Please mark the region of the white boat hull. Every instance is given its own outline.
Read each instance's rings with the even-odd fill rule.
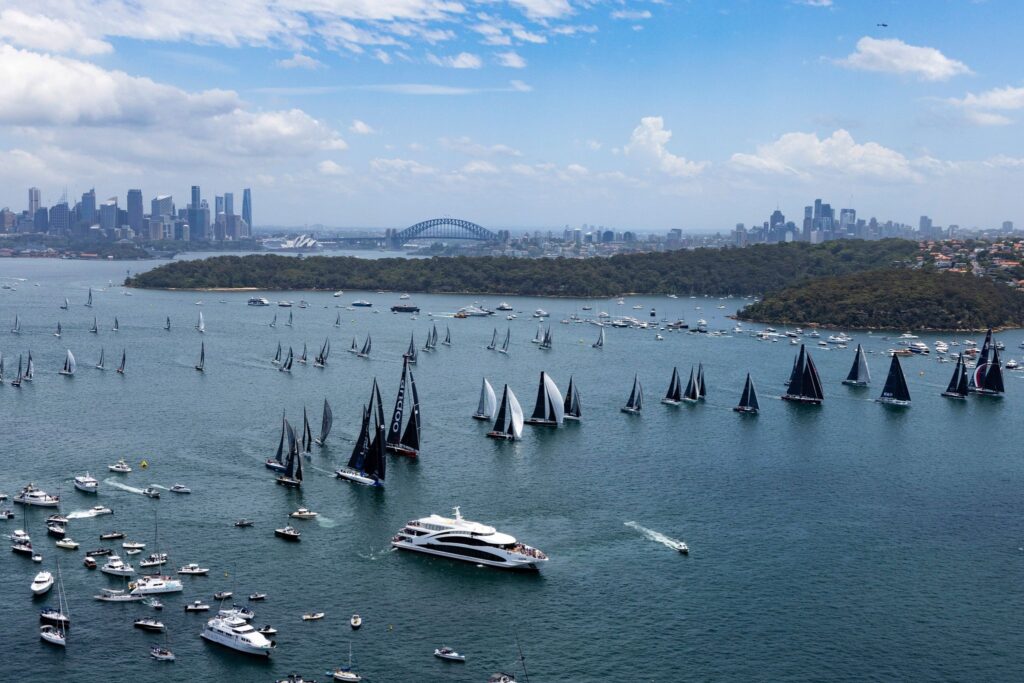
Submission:
[[[336,471],[336,476],[339,478],[366,486],[377,487],[383,487],[383,483],[373,478],[352,470],[344,469]]]
[[[494,560],[478,557],[470,557],[416,545],[403,541],[392,541],[392,546],[399,549],[408,550],[444,557],[471,563],[513,570],[538,571],[538,560],[534,558],[520,557],[508,554],[506,561]]]

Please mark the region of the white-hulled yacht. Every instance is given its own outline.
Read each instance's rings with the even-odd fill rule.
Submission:
[[[85,493],[94,494],[98,492],[98,480],[92,477],[88,472],[84,475],[74,477],[74,484],[75,488]]]
[[[141,576],[136,582],[129,584],[132,595],[144,595],[180,592],[184,589],[181,580],[167,576],[151,575]]]
[[[52,587],[54,583],[54,579],[51,573],[46,571],[42,571],[35,576],[31,584],[31,592],[37,596],[47,593]]]
[[[242,618],[235,617],[217,617],[209,619],[200,636],[209,641],[244,653],[269,657],[276,646],[275,642],[268,639]]]
[[[46,507],[58,507],[60,502],[59,496],[50,495],[39,489],[35,488],[33,484],[29,483],[17,494],[13,498],[14,503],[31,506]]]
[[[463,519],[459,507],[454,507],[454,518],[446,518],[435,514],[409,522],[392,538],[392,546],[400,549],[409,550],[502,568],[538,571],[541,563],[548,561],[547,556],[539,550],[518,542],[515,537],[499,532],[493,527]]]
[[[117,576],[129,576],[135,573],[135,571],[131,564],[124,563],[118,555],[111,555],[103,566],[100,567],[100,571],[107,574]]]

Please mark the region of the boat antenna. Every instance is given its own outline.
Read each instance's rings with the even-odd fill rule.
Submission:
[[[517,632],[514,631],[517,648],[519,652],[519,659],[522,666],[524,675],[525,683],[529,683],[529,679],[526,667],[525,661],[525,657],[522,650],[521,645],[519,641]]]
[[[453,509],[454,515],[456,520],[462,520],[462,518],[460,508],[462,506],[455,506]]]

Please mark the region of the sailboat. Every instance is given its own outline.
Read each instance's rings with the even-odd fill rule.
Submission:
[[[314,367],[323,368],[326,364],[330,349],[329,339],[326,338],[317,356],[314,360]]]
[[[688,403],[696,403],[699,399],[699,385],[695,375],[694,369],[691,365],[691,371],[687,385],[681,397],[681,400]]]
[[[200,311],[198,315],[198,319],[195,328],[199,333],[205,333],[205,325],[202,311]]]
[[[294,358],[292,347],[289,347],[289,351],[287,356],[284,361],[279,368],[279,372],[291,372],[293,362]]]
[[[491,341],[486,348],[488,350],[495,350],[497,346],[497,331],[495,327],[492,333],[492,337]]]
[[[565,420],[579,421],[581,418],[581,403],[577,385],[575,384],[572,376],[570,376],[570,380],[564,400],[563,411]]]
[[[540,344],[543,340],[544,333],[542,324],[539,324],[535,337],[531,341],[531,343]]]
[[[348,351],[351,353],[356,354],[358,353],[358,348],[359,348],[356,342],[356,338],[354,337],[353,337],[351,345]]]
[[[801,344],[789,381],[788,390],[781,398],[786,401],[816,405],[820,405],[823,400],[823,394],[819,376],[810,354],[805,350],[805,345]]]
[[[682,401],[682,395],[681,382],[677,368],[674,366],[666,396],[660,401],[664,404],[669,405],[679,405]]]
[[[969,392],[984,396],[1001,397],[1005,391],[1003,380],[1000,360],[997,346],[992,344],[992,329],[990,328],[987,332],[974,372],[969,376]]]
[[[489,420],[493,418],[495,409],[497,405],[496,395],[491,385],[487,379],[483,377],[481,388],[480,396],[477,409],[473,416],[474,419],[485,420]]]
[[[89,331],[91,333],[98,334],[98,326],[96,317],[94,315],[94,321]]]
[[[196,370],[200,372],[204,372],[205,368],[205,342],[201,342],[201,351],[198,363],[195,367]]]
[[[284,410],[282,414],[281,433],[278,447],[274,456],[265,461],[265,466],[269,469],[280,472],[285,472],[285,467],[283,459],[284,455],[285,441],[287,434],[287,428],[288,424],[285,415]]]
[[[599,331],[599,335],[596,341],[591,347],[596,348],[600,349],[603,348],[605,340],[605,331],[603,326]]]
[[[361,350],[357,353],[357,357],[364,358],[368,358],[371,351],[372,345],[371,337],[368,332],[367,337]]]
[[[437,335],[436,324],[432,330],[427,332],[424,349],[426,351],[431,351],[435,350],[437,342]]]
[[[562,424],[564,419],[564,401],[555,383],[543,370],[540,375],[537,398],[533,413],[530,418],[525,420],[526,424],[545,426],[558,426]]]
[[[125,373],[126,359],[126,351],[127,350],[123,349],[122,356],[121,360],[116,372],[123,375]]]
[[[61,311],[62,310],[69,310],[69,302],[67,298],[65,296],[64,300],[64,304],[60,306]]]
[[[952,376],[946,390],[941,395],[948,398],[961,399],[966,399],[969,392],[969,383],[967,369],[962,354],[957,354],[957,363]]]
[[[521,440],[524,421],[522,409],[515,396],[507,384],[504,387],[501,401],[492,430],[486,435],[491,438],[514,440]]]
[[[508,355],[509,351],[510,339],[510,328],[507,328],[507,330],[502,346],[499,350],[500,353]]]
[[[65,361],[63,367],[59,372],[59,374],[67,376],[73,376],[76,369],[76,364],[75,359],[70,350],[67,350]],[[0,375],[2,375],[2,361],[0,361]]]
[[[540,343],[538,348],[545,350],[550,350],[552,347],[553,340],[550,326],[548,326],[545,331],[544,336]]]
[[[95,367],[96,369],[101,370],[105,370],[104,357],[105,359],[105,349],[101,347],[101,352],[100,357]]]
[[[66,647],[67,634],[66,625],[70,623],[70,617],[69,608],[64,590],[59,561],[57,563],[58,585],[57,596],[58,594],[58,613],[61,617],[56,620],[56,624],[47,624],[40,627],[40,638],[49,643],[61,647]]]
[[[446,324],[446,334],[445,338],[442,342],[443,345],[450,346],[452,345],[450,334],[450,329]]]
[[[119,322],[117,317],[115,316],[114,322],[113,324],[112,331],[117,332],[119,331]]]
[[[892,354],[890,368],[881,394],[876,400],[877,402],[899,406],[910,406],[911,400],[905,377],[900,363],[899,358],[896,354]]]
[[[407,362],[403,364],[403,369],[392,418],[386,439],[386,449],[398,454],[417,458],[420,447],[420,415],[418,395],[413,376]],[[412,398],[412,402],[407,423],[403,429],[406,395],[405,389],[407,374]]]
[[[277,324],[277,315],[275,312],[273,319],[269,325],[272,328],[276,328]]]
[[[282,358],[282,346],[280,342],[278,343],[274,358],[271,361],[273,365],[280,365]]]
[[[307,364],[307,346],[305,342],[304,342],[302,354],[295,360],[301,364]]]
[[[167,331],[171,331],[171,321],[169,316],[167,316],[166,319],[165,327],[163,328]]]
[[[92,307],[93,305],[93,293],[91,287],[90,287],[88,291],[88,296],[87,301],[85,304],[86,307]]]
[[[34,363],[31,351],[29,351],[27,359],[25,375],[22,380],[30,382],[34,380]]]
[[[739,404],[733,408],[734,411],[746,414],[757,414],[759,410],[759,406],[754,385],[749,373],[747,373],[746,380]]]
[[[303,428],[301,440],[302,448],[303,453],[308,454],[312,452],[313,439],[306,409],[304,405],[303,414]]]
[[[696,377],[699,400],[704,400],[706,397],[706,386],[702,362],[699,363]]]
[[[846,378],[842,383],[846,385],[860,387],[867,387],[870,383],[870,375],[865,354],[860,343],[858,344],[852,366]]]
[[[417,350],[415,346],[414,337],[414,333],[411,333],[409,346],[407,350],[403,355],[403,358],[410,363],[416,364],[418,354]]]
[[[55,337],[60,338],[62,335],[62,330],[61,323],[58,321],[55,333],[54,334]]]
[[[340,328],[341,326],[340,311],[337,315],[336,320],[334,324],[334,326]]]
[[[20,317],[16,314],[13,328],[11,330],[11,334],[20,334],[22,330],[21,331],[21,326]]]
[[[285,324],[287,325],[285,326],[292,327],[293,325],[293,315],[292,311],[289,311],[289,315],[288,320]]]
[[[333,424],[333,413],[327,400],[325,397],[323,408],[321,427],[319,436],[314,442],[319,446],[324,446]]]
[[[636,374],[629,398],[625,406],[621,407],[621,411],[630,414],[639,414],[643,406],[643,393],[642,386],[638,379]]]
[[[24,378],[22,369],[23,367],[23,357],[19,355],[18,371],[16,377],[11,382],[11,387],[20,387]]]
[[[297,488],[301,487],[303,477],[302,470],[302,459],[299,455],[299,444],[293,429],[289,423],[285,419],[285,426],[288,442],[288,451],[287,456],[282,473],[276,478],[276,484],[291,488]]]
[[[386,472],[385,441],[382,402],[376,380],[374,380],[369,406],[364,406],[362,413],[361,429],[346,467],[336,470],[336,477],[368,486],[383,487]],[[373,435],[371,439],[370,417],[372,412],[374,418]]]

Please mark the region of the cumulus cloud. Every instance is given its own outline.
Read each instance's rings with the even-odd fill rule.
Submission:
[[[347,175],[351,170],[331,160],[325,160],[317,163],[317,170],[320,174],[328,176],[336,176]]]
[[[108,53],[113,49],[109,43],[89,36],[79,25],[37,14],[30,14],[14,9],[6,9],[0,12],[0,39],[13,45],[56,53],[74,53],[87,56]]]
[[[480,160],[474,160],[465,164],[462,168],[462,173],[473,174],[480,174],[491,175],[499,173],[499,169],[491,162]]]
[[[300,53],[294,53],[290,58],[282,59],[275,62],[278,67],[289,69],[299,68],[302,69],[314,70],[323,67],[323,63],[316,59],[307,55]]]
[[[432,167],[413,160],[398,158],[375,158],[370,161],[370,167],[373,172],[379,175],[392,178],[406,174],[417,175],[433,175],[438,171]]]
[[[515,6],[521,9],[526,16],[535,19],[556,19],[565,17],[571,15],[574,11],[567,0],[509,0],[511,5]]]
[[[786,134],[768,144],[759,146],[755,154],[737,153],[732,155],[730,162],[734,168],[755,173],[793,176],[809,180],[816,179],[823,175],[882,181],[919,181],[920,176],[908,159],[900,153],[873,142],[857,143],[848,131],[841,129],[821,140],[816,134],[796,132]]]
[[[462,52],[453,56],[437,56],[428,52],[427,61],[435,65],[449,68],[462,69],[478,69],[482,67],[482,61],[479,56],[468,52]]]
[[[441,147],[449,151],[456,152],[467,156],[480,158],[485,157],[521,157],[522,155],[520,151],[507,145],[501,144],[485,145],[475,142],[469,137],[463,136],[455,138],[442,137],[439,141]]]
[[[497,53],[496,56],[500,65],[508,68],[525,68],[527,64],[526,60],[517,53],[513,51],[509,51],[507,52]]]
[[[667,146],[672,137],[672,131],[665,129],[663,117],[658,116],[642,117],[640,124],[633,130],[630,141],[624,148],[625,153],[654,163],[657,169],[666,174],[679,177],[691,177],[700,173],[707,166],[706,162],[693,162],[669,152]]]
[[[989,126],[998,125],[1007,125],[1014,122],[1011,118],[998,112],[1014,111],[1024,109],[1024,87],[1008,86],[989,90],[979,94],[969,93],[963,98],[949,99],[948,103],[963,110],[966,120],[977,125]]]
[[[632,21],[648,19],[652,17],[652,13],[648,10],[616,10],[610,13],[611,18],[618,20],[625,20]]]
[[[359,119],[354,119],[348,129],[352,133],[359,135],[372,135],[375,131],[371,126]]]
[[[947,57],[936,48],[914,46],[897,39],[877,39],[866,36],[857,41],[856,50],[845,58],[837,60],[838,64],[847,68],[866,71],[911,75],[926,81],[944,81],[958,75],[973,73],[964,63]]]

